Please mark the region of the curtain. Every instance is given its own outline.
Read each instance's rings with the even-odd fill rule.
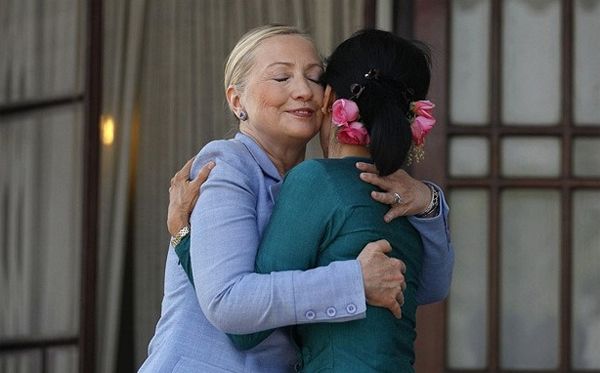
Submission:
[[[0,339],[27,338],[52,338],[78,335],[79,325],[82,197],[83,167],[83,104],[73,103],[42,110],[38,109],[0,117],[0,299]],[[1,0],[0,8],[0,106],[14,105],[24,102],[81,94],[84,79],[82,59],[84,49],[80,35],[85,35],[85,5],[76,0],[55,0],[50,3],[31,0]],[[37,372],[41,368],[42,360],[40,351],[28,350],[24,352],[0,355],[0,371],[8,373]],[[49,348],[47,367],[50,371],[71,372],[77,369],[77,346]]]
[[[147,2],[143,0],[124,1],[118,0],[104,0],[103,67],[102,136],[107,129],[103,126],[110,121],[114,126],[114,137],[112,142],[108,139],[103,140],[101,147],[99,201],[98,267],[97,332],[97,373],[111,373],[117,371],[117,360],[121,330],[126,327],[122,319],[125,273],[125,264],[128,251],[131,198],[135,173],[134,164],[136,157],[136,143],[140,88],[141,63]]]
[[[229,52],[241,35],[253,27],[274,22],[298,26],[312,33],[321,52],[326,55],[340,42],[363,25],[364,0],[213,0],[195,1],[191,0],[163,1],[149,1],[144,41],[144,51],[141,77],[139,159],[137,163],[136,188],[133,211],[134,273],[134,338],[136,367],[140,365],[147,353],[147,346],[160,313],[164,267],[168,242],[166,223],[169,181],[172,175],[208,141],[232,135],[235,131],[235,121],[227,109],[222,86],[224,63]],[[309,146],[309,156],[321,155],[315,142]]]

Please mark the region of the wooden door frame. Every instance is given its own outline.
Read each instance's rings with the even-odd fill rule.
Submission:
[[[447,86],[448,78],[448,41],[447,37],[448,25],[448,2],[436,0],[412,0],[413,37],[428,44],[431,48],[432,54],[432,77],[429,96],[436,106],[436,115],[438,122],[435,129],[428,137],[426,147],[426,156],[424,160],[413,167],[412,172],[413,177],[432,181],[444,189],[446,185],[446,129],[448,114],[448,91]],[[417,314],[416,362],[415,367],[417,372],[423,372],[432,373],[443,372],[446,358],[446,301],[435,304],[419,307]]]

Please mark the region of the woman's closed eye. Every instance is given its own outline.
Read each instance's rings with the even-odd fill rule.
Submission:
[[[321,81],[320,76],[316,77],[312,77],[311,76],[307,77],[308,80],[312,82],[320,85],[321,83]]]
[[[289,78],[289,76],[281,76],[273,78],[273,80],[277,81],[278,82],[284,82],[288,80]]]

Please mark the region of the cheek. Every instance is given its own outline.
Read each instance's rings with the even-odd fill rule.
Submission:
[[[318,85],[313,91],[313,100],[317,103],[318,107],[321,107],[323,101],[324,95],[324,89],[322,86]]]
[[[332,130],[331,125],[330,123],[324,122],[321,124],[320,133],[320,139],[322,144],[326,144],[329,142],[329,138],[331,130]]]
[[[247,98],[247,107],[248,111],[252,112],[254,117],[261,117],[268,112],[275,110],[281,105],[281,98],[283,94],[277,87],[269,87],[264,84],[257,84],[249,88],[246,90]]]
[[[275,86],[276,87],[262,87],[258,93],[256,97],[256,101],[258,106],[262,109],[272,109],[277,109],[285,103],[286,94],[281,89]]]

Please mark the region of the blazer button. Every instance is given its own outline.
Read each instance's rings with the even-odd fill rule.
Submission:
[[[310,310],[306,312],[305,315],[308,320],[312,320],[314,319],[316,315],[314,311]]]
[[[336,315],[336,311],[335,307],[329,307],[326,311],[328,316],[330,317],[334,317]]]
[[[351,303],[346,306],[346,311],[350,314],[354,314],[356,311],[357,310],[355,305]]]

